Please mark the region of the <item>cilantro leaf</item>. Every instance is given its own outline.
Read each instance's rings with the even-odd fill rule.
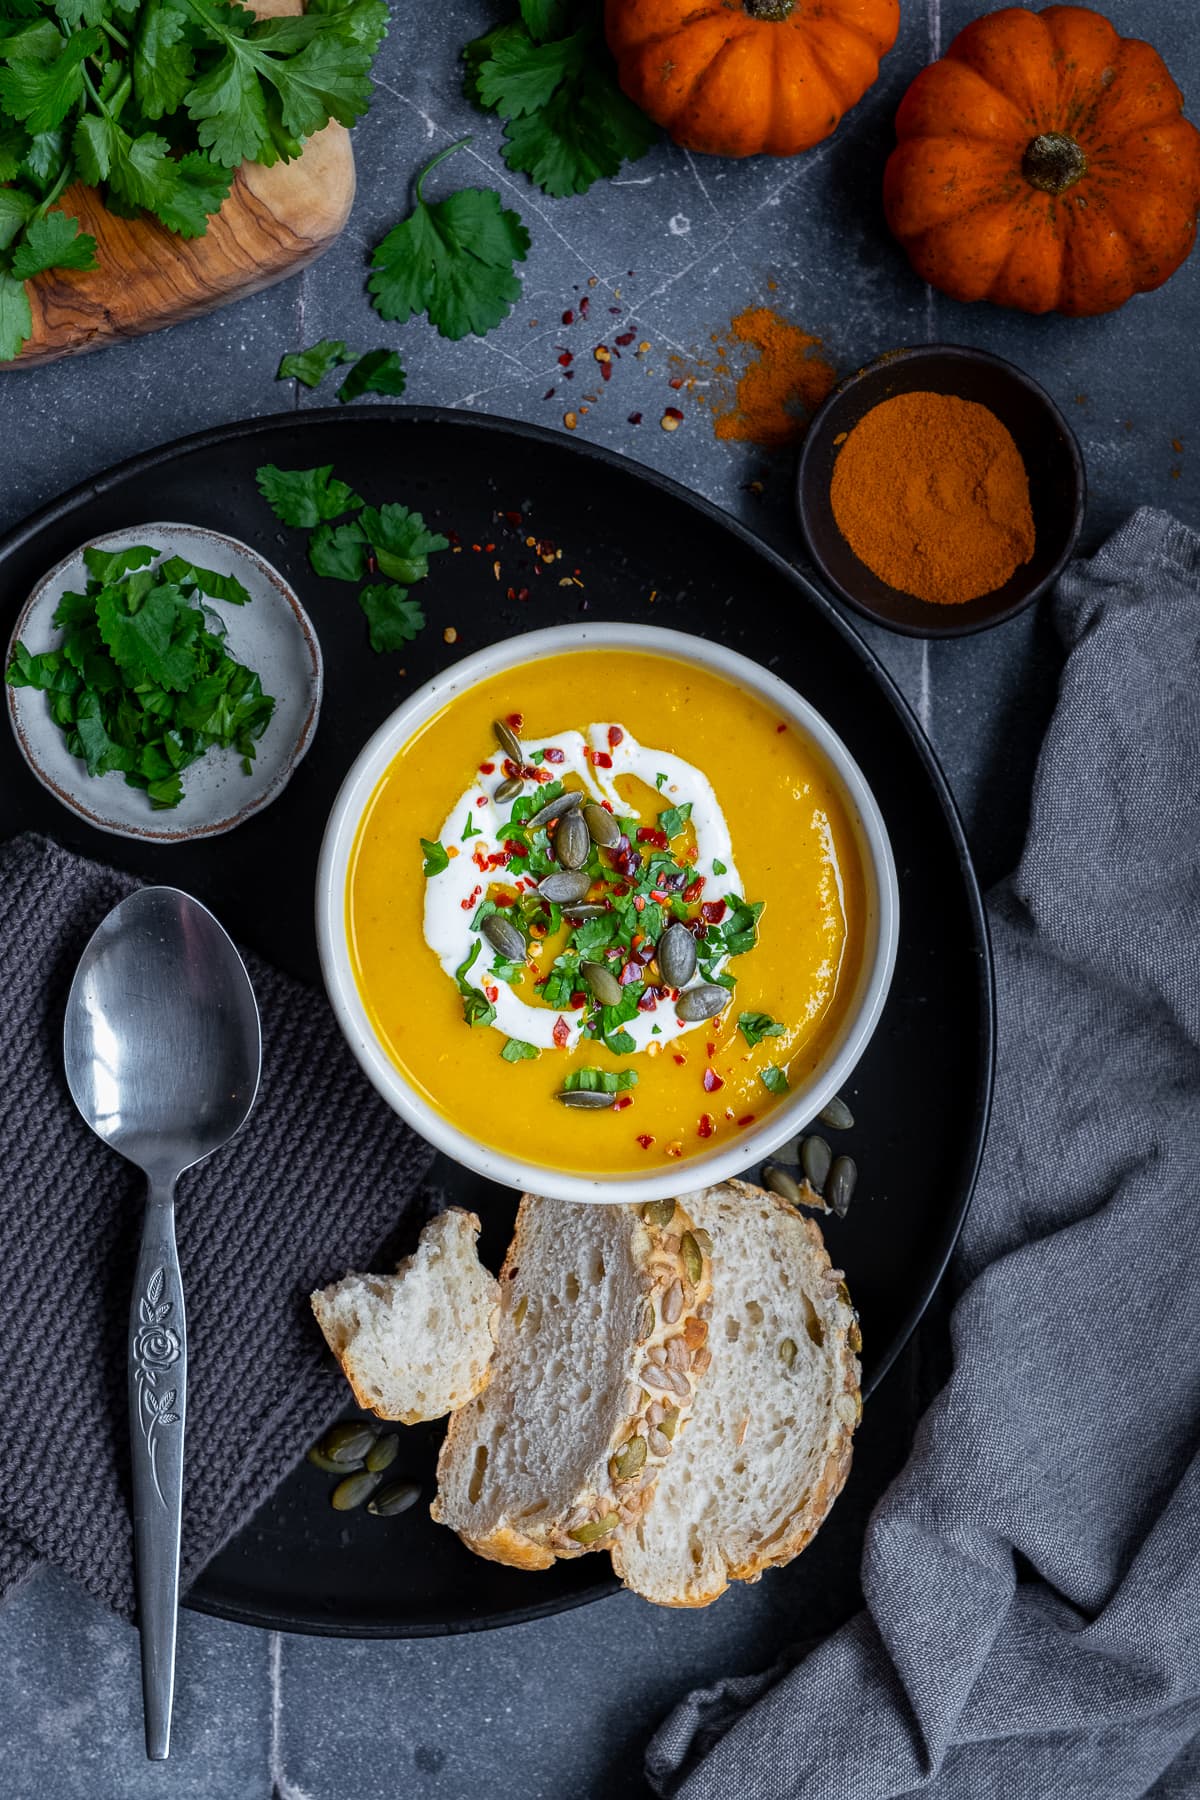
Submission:
[[[159,553],[156,549],[145,545],[135,545],[107,553],[91,545],[83,550],[83,560],[89,574],[102,584],[112,583],[128,572],[143,568],[154,560]],[[82,601],[84,606],[90,606],[90,602],[79,596],[64,596],[64,601],[68,598]],[[60,617],[62,606],[55,616],[56,622],[62,622]]]
[[[563,1083],[563,1091],[597,1091],[616,1095],[638,1084],[638,1072],[631,1070],[610,1071],[592,1066],[587,1066],[568,1073]]]
[[[310,527],[331,520],[348,511],[362,507],[364,501],[346,484],[333,478],[333,465],[303,470],[283,470],[273,465],[264,465],[257,470],[256,480],[260,492],[282,523],[299,527]]]
[[[60,125],[84,98],[83,65],[86,59],[99,53],[104,47],[103,34],[97,29],[91,28],[73,35],[63,43],[60,53],[51,59],[24,57],[12,61],[0,74],[0,106],[10,117],[23,123],[31,134],[43,133]]]
[[[500,1053],[503,1060],[510,1063],[522,1060],[536,1060],[540,1055],[539,1049],[525,1041],[513,1038],[509,1038],[505,1043]]]
[[[33,200],[17,188],[0,188],[0,250],[8,248],[25,226],[34,208]]]
[[[163,561],[157,572],[161,580],[194,586],[207,597],[238,605],[250,604],[251,595],[244,585],[234,577],[223,575],[180,557],[173,557]]]
[[[712,867],[714,874],[719,876],[727,873],[727,866],[718,859],[714,858],[712,862]]]
[[[68,217],[60,210],[52,210],[43,216],[32,220],[12,257],[11,272],[17,279],[26,280],[52,268],[68,268],[78,270],[92,270],[98,266],[95,255],[96,243],[93,237],[80,231],[78,219]]]
[[[393,502],[379,509],[366,507],[361,514],[361,528],[372,549],[380,572],[401,583],[410,584],[425,578],[428,573],[428,556],[449,547],[448,539],[440,534],[429,532],[420,513]]]
[[[482,950],[482,940],[477,938],[468,955],[455,971],[455,978],[464,1002],[464,1017],[469,1025],[490,1025],[496,1017],[496,1009],[487,999],[482,991],[472,986],[466,979]]]
[[[680,806],[666,809],[658,814],[658,828],[664,832],[669,841],[681,835],[685,824],[690,820],[692,813],[692,803],[688,802]]]
[[[466,841],[473,837],[482,835],[481,830],[474,826],[472,815],[469,810],[466,817],[461,841]]]
[[[371,648],[380,653],[400,650],[404,644],[413,640],[426,623],[425,615],[419,603],[410,599],[404,588],[393,584],[368,586],[360,592],[359,603],[369,623]]]
[[[759,1078],[772,1094],[781,1094],[789,1091],[789,1084],[786,1071],[776,1066],[772,1065],[759,1071]]]
[[[220,210],[232,189],[232,172],[216,165],[206,156],[194,152],[170,161],[171,176],[162,171],[162,183],[151,209],[166,227],[187,240],[206,235],[208,218]]]
[[[394,398],[405,393],[406,375],[398,353],[394,350],[378,349],[360,357],[338,391],[338,399],[343,404],[353,402],[366,393],[376,393]]]
[[[340,525],[322,524],[313,531],[308,550],[310,563],[315,572],[322,577],[353,582],[362,581],[367,571],[367,541],[361,524],[356,519]]]
[[[295,379],[311,389],[316,389],[333,368],[352,359],[345,343],[339,340],[322,340],[305,350],[284,355],[279,365],[276,379]]]
[[[421,838],[420,843],[424,855],[423,874],[427,878],[440,874],[449,866],[450,859],[446,850],[440,842]]]
[[[531,36],[538,42],[561,35],[569,28],[570,10],[570,0],[520,0],[521,17]]]
[[[151,589],[137,604],[131,600],[128,588],[104,587],[96,601],[96,614],[101,636],[119,668],[136,684],[146,681],[175,692],[187,688],[197,671],[195,612],[183,604],[179,589],[169,584]]]
[[[18,355],[25,341],[32,334],[32,312],[25,284],[0,271],[0,360],[12,360]]]
[[[140,10],[135,40],[132,74],[134,96],[140,111],[147,120],[154,121],[179,109],[194,79],[194,52],[185,35],[187,21],[182,10],[160,0],[146,0]]]
[[[433,168],[464,144],[456,144],[433,159],[416,177],[414,210],[390,231],[374,251],[369,287],[376,310],[387,320],[401,323],[424,311],[442,336],[456,341],[470,334],[483,335],[507,316],[522,289],[512,265],[525,259],[531,241],[516,212],[504,209],[496,190],[465,188],[434,204],[423,198],[424,183]]]
[[[785,1031],[785,1026],[764,1013],[743,1012],[738,1015],[737,1026],[748,1046],[752,1049],[765,1038],[783,1035]]]

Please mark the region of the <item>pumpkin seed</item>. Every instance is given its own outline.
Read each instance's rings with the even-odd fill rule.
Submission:
[[[592,841],[603,848],[615,848],[620,842],[621,832],[614,815],[598,803],[592,802],[583,807],[582,814]]]
[[[378,1431],[360,1421],[342,1421],[332,1425],[317,1446],[333,1463],[344,1465],[363,1460],[379,1435]]]
[[[645,1465],[647,1454],[647,1442],[643,1436],[632,1436],[611,1459],[610,1472],[614,1481],[624,1481],[629,1479]]]
[[[523,792],[524,782],[518,775],[506,779],[499,784],[494,793],[494,799],[501,803],[516,799]]]
[[[576,810],[580,807],[583,795],[577,790],[568,790],[544,806],[525,822],[526,830],[532,830],[542,827],[572,811]]]
[[[771,1164],[764,1169],[763,1176],[766,1187],[793,1205],[797,1206],[803,1204],[804,1197],[802,1188],[786,1170]]]
[[[849,1326],[847,1337],[848,1346],[855,1355],[862,1352],[862,1338],[860,1324],[856,1320]]]
[[[524,1295],[518,1302],[513,1314],[513,1324],[514,1330],[519,1330],[526,1314],[528,1307],[528,1296]]]
[[[674,1407],[667,1410],[662,1419],[660,1426],[662,1433],[670,1440],[674,1440],[680,1417],[680,1408]]]
[[[844,1100],[839,1096],[834,1096],[821,1111],[817,1118],[832,1130],[843,1131],[852,1129],[855,1123],[853,1114]]]
[[[307,1461],[324,1472],[344,1476],[349,1472],[364,1467],[363,1462],[359,1459],[348,1464],[343,1461],[335,1461],[325,1455],[318,1445],[307,1451]]]
[[[596,1520],[580,1526],[567,1533],[570,1538],[581,1545],[589,1545],[616,1529],[620,1522],[619,1515],[615,1512],[610,1512]]]
[[[365,1470],[348,1475],[334,1488],[330,1498],[333,1509],[341,1511],[354,1510],[370,1498],[380,1486],[382,1479],[381,1473]]]
[[[710,1234],[701,1228],[696,1228],[692,1234],[703,1254],[711,1255],[713,1247],[713,1242]]]
[[[683,988],[695,972],[697,961],[697,951],[695,938],[682,923],[677,921],[668,927],[659,939],[656,952],[659,968],[665,983],[670,987]]]
[[[519,767],[525,764],[525,754],[519,738],[505,721],[497,720],[493,722],[493,730],[497,743],[511,761]]]
[[[616,978],[604,965],[594,962],[583,962],[580,966],[580,973],[595,998],[603,1005],[616,1007],[621,1005],[624,998],[624,991]]]
[[[717,984],[700,983],[681,994],[675,1006],[676,1017],[685,1022],[700,1022],[716,1016],[728,1006],[732,997],[729,989]]]
[[[602,1091],[580,1089],[569,1091],[565,1090],[558,1092],[557,1099],[568,1108],[583,1110],[598,1110],[604,1108],[612,1108],[613,1096]]]
[[[554,837],[553,849],[555,857],[562,867],[569,870],[578,870],[586,862],[591,849],[591,842],[587,827],[578,810],[574,809],[562,817]]]
[[[822,1193],[832,1165],[832,1152],[826,1140],[816,1134],[805,1138],[801,1147],[801,1166],[807,1180],[818,1193]]]
[[[581,903],[569,905],[565,908],[572,922],[604,916],[610,909],[607,905],[600,903]]]
[[[842,1155],[834,1161],[829,1176],[829,1201],[837,1217],[845,1217],[852,1199],[857,1180],[857,1166],[849,1156]]]
[[[546,876],[538,885],[537,891],[546,899],[564,904],[582,900],[586,895],[591,884],[591,878],[584,872],[563,870]]]
[[[673,1220],[676,1204],[672,1197],[659,1201],[648,1203],[642,1206],[641,1214],[644,1224],[664,1231]]]
[[[481,933],[505,961],[523,963],[527,953],[526,940],[520,931],[501,913],[488,914],[482,923]]]
[[[798,1347],[795,1341],[790,1338],[786,1338],[779,1344],[779,1356],[786,1368],[791,1368],[796,1358]]]
[[[368,1511],[374,1515],[382,1517],[394,1516],[409,1509],[421,1495],[420,1485],[410,1481],[397,1481],[383,1488],[368,1503]]]
[[[699,1285],[703,1271],[703,1256],[695,1235],[689,1231],[684,1233],[681,1239],[681,1255],[688,1278],[693,1286]]]
[[[389,1467],[398,1454],[400,1444],[399,1435],[388,1433],[380,1436],[368,1452],[365,1459],[365,1466],[368,1471],[381,1472]]]
[[[654,1332],[656,1320],[654,1304],[649,1300],[644,1300],[638,1326],[637,1339],[639,1343],[646,1341]]]

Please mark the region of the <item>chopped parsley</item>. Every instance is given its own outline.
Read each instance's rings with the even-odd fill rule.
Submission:
[[[455,978],[464,1002],[463,1008],[465,1021],[472,1026],[488,1026],[496,1019],[496,1010],[481,990],[471,985],[466,978],[475,964],[482,948],[482,941],[477,939],[468,955],[455,971]]]
[[[563,1084],[563,1092],[594,1091],[615,1094],[623,1092],[638,1084],[638,1074],[632,1070],[611,1071],[590,1066],[568,1073]]]
[[[690,820],[692,813],[692,803],[688,802],[680,806],[668,808],[658,814],[658,828],[666,834],[669,841],[680,836],[686,823]]]
[[[286,354],[282,357],[277,373],[277,380],[295,379],[310,389],[315,389],[336,366],[355,361],[353,353],[348,351],[345,342],[338,340],[322,340],[302,351]]]
[[[422,837],[420,841],[422,851],[424,855],[423,874],[427,878],[440,874],[449,866],[450,858],[444,846],[438,841],[428,840]]]
[[[743,1012],[738,1015],[737,1026],[748,1046],[753,1048],[766,1038],[784,1035],[785,1026],[764,1013]]]
[[[473,837],[482,835],[482,830],[474,825],[472,813],[468,810],[466,817],[461,841],[466,841]]]
[[[667,783],[668,777],[666,773],[660,772],[656,774],[655,783],[657,789],[660,793]]]
[[[509,1037],[502,1048],[500,1054],[503,1060],[511,1063],[523,1060],[536,1060],[541,1053],[537,1047],[525,1041]]]
[[[767,1089],[774,1094],[781,1094],[787,1092],[789,1088],[789,1084],[786,1071],[772,1064],[759,1072],[759,1078]]]
[[[727,865],[718,859],[714,858],[712,862],[712,867],[714,874],[720,876],[727,873]]]

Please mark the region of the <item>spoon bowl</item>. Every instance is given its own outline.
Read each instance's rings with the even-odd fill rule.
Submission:
[[[86,946],[69,992],[64,1029],[64,1060],[69,1090],[85,1121],[106,1144],[146,1173],[148,1194],[130,1315],[128,1365],[134,1539],[147,1755],[161,1761],[169,1754],[178,1595],[187,1373],[185,1310],[174,1228],[174,1195],[177,1176],[228,1143],[244,1123],[257,1093],[261,1060],[260,1020],[249,977],[234,945],[209,911],[177,888],[148,886],[111,910]]]

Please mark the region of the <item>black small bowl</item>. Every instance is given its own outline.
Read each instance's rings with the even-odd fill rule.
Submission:
[[[1008,620],[1028,606],[1056,580],[1070,558],[1084,521],[1087,477],[1077,440],[1059,409],[1041,387],[1017,367],[998,357],[967,347],[940,345],[905,349],[887,354],[838,385],[813,418],[800,459],[797,494],[800,523],[812,561],[825,581],[857,612],[903,634],[932,638],[966,635]],[[986,406],[1010,431],[1028,472],[1036,539],[1033,557],[998,590],[970,601],[946,606],[922,601],[884,583],[855,555],[836,525],[831,502],[831,486],[839,439],[880,402],[911,390],[951,395]]]

